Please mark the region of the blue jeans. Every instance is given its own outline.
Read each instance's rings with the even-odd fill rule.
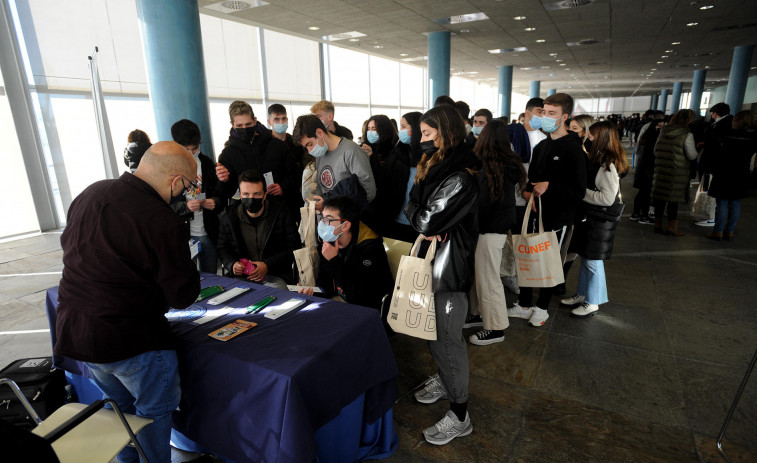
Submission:
[[[154,419],[154,422],[145,427],[136,437],[150,463],[167,463],[171,462],[170,438],[172,423],[172,413],[177,408],[181,395],[176,351],[169,350],[147,352],[121,361],[104,364],[86,363],[95,382],[104,394],[104,398],[112,398],[123,412]],[[135,448],[127,447],[117,455],[121,463],[138,462],[139,458]]]
[[[216,274],[217,273],[218,263],[217,254],[215,246],[207,234],[203,236],[191,236],[191,238],[200,242],[200,251],[198,255],[198,260],[201,272]]]
[[[585,296],[585,302],[590,304],[599,305],[608,302],[607,288],[603,260],[592,260],[581,257],[581,263],[578,283],[577,294]]]
[[[740,216],[740,200],[716,199],[716,205],[715,222],[713,232],[718,233],[726,232],[729,233],[733,233],[736,225]]]

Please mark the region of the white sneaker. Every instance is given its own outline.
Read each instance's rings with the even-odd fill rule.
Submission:
[[[508,317],[515,318],[529,319],[532,315],[533,311],[533,307],[525,308],[522,307],[516,302],[514,306],[507,309]]]
[[[572,296],[568,298],[562,299],[561,298],[560,304],[563,306],[570,307],[574,307],[584,302],[585,298],[585,296],[576,293]]]
[[[533,312],[528,322],[531,326],[538,327],[543,326],[546,321],[549,317],[547,310],[536,307],[532,307]]]
[[[447,395],[446,391],[440,380],[439,372],[430,378],[425,387],[414,394],[416,400],[421,403],[427,404],[431,404],[441,399],[445,399]]]
[[[701,221],[695,223],[695,225],[705,227],[713,227],[715,223],[715,220],[713,219],[710,219]]]
[[[571,312],[573,317],[585,317],[589,315],[594,316],[597,311],[599,307],[595,304],[591,304],[584,302],[578,307],[573,309]]]
[[[423,431],[424,436],[427,442],[436,445],[442,445],[446,444],[455,438],[469,435],[472,431],[472,425],[469,414],[466,412],[465,420],[461,422],[454,413],[450,409],[442,419],[433,426],[428,428]]]

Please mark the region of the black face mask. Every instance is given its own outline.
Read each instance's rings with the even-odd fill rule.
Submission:
[[[246,142],[251,142],[254,137],[256,133],[255,127],[248,127],[244,128],[236,128],[234,129],[236,133],[240,138]]]
[[[430,156],[434,154],[438,149],[438,148],[434,146],[434,142],[433,140],[429,140],[429,141],[422,142],[420,143],[420,147],[423,153]]]
[[[241,198],[241,201],[246,211],[252,214],[254,214],[258,212],[262,209],[264,200],[263,198],[251,198]]]

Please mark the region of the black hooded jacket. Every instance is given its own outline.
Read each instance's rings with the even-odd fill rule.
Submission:
[[[227,200],[233,196],[238,188],[238,176],[247,169],[254,169],[261,175],[271,171],[275,182],[281,186],[285,196],[294,195],[299,197],[300,193],[301,171],[299,171],[286,143],[272,137],[271,132],[258,122],[256,126],[256,134],[251,142],[246,142],[237,135],[235,130],[231,128],[229,138],[217,161],[229,170],[229,181],[218,183],[218,193],[223,200]]]

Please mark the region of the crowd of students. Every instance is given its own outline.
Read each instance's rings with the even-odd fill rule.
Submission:
[[[545,98],[530,98],[518,122],[496,117],[485,107],[471,115],[468,105],[443,95],[427,113],[408,112],[397,122],[384,115],[373,115],[364,124],[356,144],[351,131],[334,121],[335,106],[326,100],[314,104],[310,114],[298,116],[290,136],[286,107],[275,103],[267,109],[268,129],[255,116],[249,104],[238,100],[229,105],[230,132],[217,164],[200,152],[201,134],[196,124],[185,119],[172,126],[173,140],[188,150],[197,163],[197,176],[182,196],[171,197],[172,208],[185,220],[191,237],[201,242],[200,270],[216,273],[219,258],[225,274],[284,289],[299,282],[293,252],[303,246],[297,228],[302,205],[311,200],[317,210],[320,260],[317,281],[325,296],[381,310],[382,298],[392,292],[393,282],[382,238],[413,242],[420,234],[425,240],[421,256],[432,239],[438,242],[432,272],[438,338],[428,344],[439,371],[414,396],[421,404],[447,400],[451,408],[439,422],[423,431],[427,442],[441,445],[473,431],[468,411],[468,359],[463,328],[482,328],[468,338],[475,346],[502,342],[511,317],[523,319],[536,328],[545,325],[552,296],[567,294],[564,285],[539,289],[535,302],[533,288],[518,286],[514,272],[502,272],[507,257],[508,235],[521,233],[528,203],[559,242],[565,276],[577,258],[581,257],[576,293],[560,300],[577,318],[593,315],[609,300],[603,262],[611,257],[617,221],[594,211],[619,205],[620,180],[629,167],[620,141],[624,135],[635,141],[638,159],[634,187],[639,188],[631,220],[655,224],[655,231],[678,237],[677,206],[688,199],[690,164],[698,155],[690,128],[696,115],[690,109],[677,112],[666,126],[660,112],[594,119],[588,115],[571,116],[574,108],[571,96],[560,92]],[[754,151],[754,120],[749,112],[739,112],[733,122],[720,120],[729,112],[718,105],[712,109],[720,131],[706,130],[705,150],[738,150],[740,157],[716,156],[699,164],[712,176],[711,194],[718,198],[715,228],[709,239],[732,239],[741,195],[728,182]],[[124,160],[134,169],[138,164],[137,152],[150,142],[136,131],[131,133]],[[508,309],[504,289],[517,294],[517,302]],[[538,232],[538,221],[528,220],[527,233]],[[662,213],[667,210],[669,223],[663,232]],[[312,287],[301,290],[313,295]]]

